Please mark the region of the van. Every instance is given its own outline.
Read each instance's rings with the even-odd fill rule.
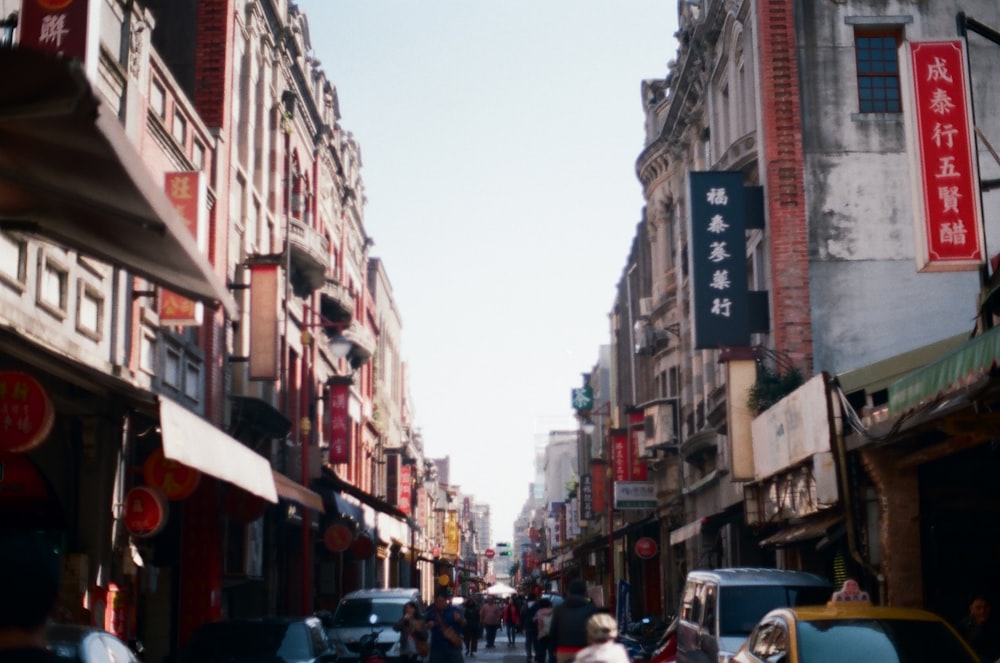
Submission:
[[[677,663],[727,663],[745,641],[756,624],[765,614],[774,608],[824,604],[833,590],[831,582],[813,573],[773,569],[742,568],[691,571],[687,575],[678,613],[677,632]]]
[[[424,609],[419,590],[414,588],[389,588],[360,590],[349,593],[343,597],[333,614],[325,620],[328,636],[337,653],[339,662],[357,662],[360,657],[359,639],[373,630],[378,631],[377,646],[390,663],[399,662],[399,644],[400,634],[393,630],[393,626],[402,618],[404,605],[415,600],[423,614]]]

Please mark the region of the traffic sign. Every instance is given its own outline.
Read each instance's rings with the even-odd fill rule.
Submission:
[[[487,549],[484,552],[484,556],[488,559],[493,559],[496,553],[493,549]]]

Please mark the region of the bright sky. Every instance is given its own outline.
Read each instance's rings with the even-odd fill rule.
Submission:
[[[596,362],[600,345],[609,343],[609,312],[644,203],[634,164],[643,147],[644,125],[640,89],[642,79],[664,77],[676,51],[676,1],[666,0],[298,0],[308,18],[314,55],[338,91],[343,129],[352,132],[361,144],[367,200],[366,229],[375,242],[371,253],[384,261],[403,321],[402,351],[408,366],[417,426],[422,430],[427,456],[452,458],[451,481],[492,507],[494,540],[508,541],[533,479],[535,433],[576,428],[569,394]]]

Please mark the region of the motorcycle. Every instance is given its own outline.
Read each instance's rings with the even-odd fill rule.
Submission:
[[[376,629],[374,625],[378,622],[378,618],[376,614],[371,614],[368,621],[371,625],[371,631],[361,636],[358,641],[360,663],[387,663],[386,650],[386,645],[380,645],[378,639],[381,629]]]
[[[676,640],[677,620],[675,617],[654,643],[650,644],[644,642],[631,636],[624,636],[633,642],[632,649],[626,644],[630,660],[634,663],[675,663],[677,644]]]

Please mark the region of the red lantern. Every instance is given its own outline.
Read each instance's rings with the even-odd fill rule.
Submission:
[[[181,463],[165,458],[163,448],[157,448],[147,458],[143,465],[143,477],[147,485],[159,489],[167,499],[173,501],[185,499],[191,495],[197,487],[200,479],[200,472]]]
[[[45,390],[37,380],[26,373],[14,371],[0,371],[0,450],[19,452],[24,452],[35,448],[45,440],[52,428],[55,416],[53,406]]]
[[[154,488],[142,486],[134,488],[128,492],[125,498],[123,520],[125,526],[131,535],[140,538],[152,537],[162,531],[166,524],[168,512],[168,505],[167,501],[161,492]]]
[[[223,499],[223,506],[226,516],[234,522],[245,524],[253,522],[263,516],[269,503],[264,499],[230,484],[225,491]]]
[[[651,559],[655,557],[658,549],[655,540],[649,537],[642,537],[636,541],[634,548],[637,556],[642,559]]]
[[[337,553],[343,552],[349,549],[353,541],[353,531],[346,519],[340,519],[328,526],[323,535],[323,542],[325,546],[329,551]]]

